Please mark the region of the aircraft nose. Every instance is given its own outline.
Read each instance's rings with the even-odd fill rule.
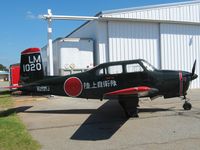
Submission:
[[[195,74],[191,77],[191,80],[193,80],[197,78],[198,76],[199,75]]]
[[[199,76],[197,74],[193,74],[189,72],[183,72],[183,77],[186,77],[187,79],[187,80],[191,81],[197,78]]]
[[[182,74],[183,78],[187,79],[188,81],[188,79],[191,80],[191,75],[193,75],[189,72],[182,71]]]

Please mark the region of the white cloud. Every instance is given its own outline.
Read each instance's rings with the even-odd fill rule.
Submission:
[[[38,15],[37,18],[39,19],[43,19],[43,15]]]
[[[27,11],[26,14],[26,18],[29,19],[39,19],[39,16],[37,16],[30,11]]]

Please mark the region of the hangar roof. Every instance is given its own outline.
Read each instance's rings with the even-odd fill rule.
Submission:
[[[152,9],[164,7],[169,7],[178,6],[190,4],[195,4],[200,3],[200,0],[196,0],[192,1],[179,2],[173,3],[168,3],[164,4],[152,5],[137,7],[133,7],[120,9],[108,10],[102,11],[99,13],[97,14],[101,16],[103,14],[119,13],[130,11],[142,10],[147,9]]]
[[[161,4],[157,5],[152,5],[140,7],[135,7],[120,9],[112,10],[102,11],[94,15],[101,18],[98,20],[115,20],[120,21],[118,20],[131,21],[156,22],[174,23],[195,24],[200,24],[200,0],[193,0],[195,1],[190,1],[174,3]],[[67,37],[69,37],[78,30],[85,26],[86,25],[92,21],[86,21],[86,22],[66,36]]]
[[[105,18],[109,18],[111,19],[116,18],[133,20],[136,19],[141,20],[158,21],[162,22],[165,21],[169,22],[173,21],[178,22],[182,22],[199,23],[200,21],[200,0],[196,0],[198,1],[193,1],[174,3],[164,4],[147,6],[141,7],[130,8],[114,10],[106,11],[102,11],[100,15],[100,17]]]

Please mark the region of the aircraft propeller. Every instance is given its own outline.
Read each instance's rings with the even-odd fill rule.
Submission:
[[[199,75],[195,74],[196,64],[196,60],[195,60],[192,68],[192,72],[190,73],[186,73],[185,75],[186,79],[186,83],[188,80],[189,83],[189,87],[190,85],[192,80],[196,79],[198,76]],[[186,99],[186,95],[184,95],[183,100],[184,98],[185,102],[183,105],[184,110],[190,110],[192,107],[191,103],[189,103],[187,97]]]
[[[195,61],[192,68],[191,79],[192,80],[196,79],[198,77],[195,73],[196,65],[196,59]]]

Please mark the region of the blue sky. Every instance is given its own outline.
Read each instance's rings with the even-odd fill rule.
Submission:
[[[104,10],[108,10],[124,8],[143,6],[158,4],[178,2],[182,2],[185,0],[136,0],[74,0],[18,0],[1,0],[0,11],[0,16],[1,20],[0,27],[0,38],[1,36],[0,45],[0,64],[7,66],[14,63],[18,63],[20,60],[20,52],[25,49],[31,47],[37,47],[42,48],[47,42],[47,23],[43,20],[38,17],[39,16],[47,13],[47,9],[52,9],[52,13],[55,15],[74,15],[93,16],[99,12]],[[53,21],[53,39],[56,39],[58,37],[63,37],[65,36],[83,23],[82,21]]]

